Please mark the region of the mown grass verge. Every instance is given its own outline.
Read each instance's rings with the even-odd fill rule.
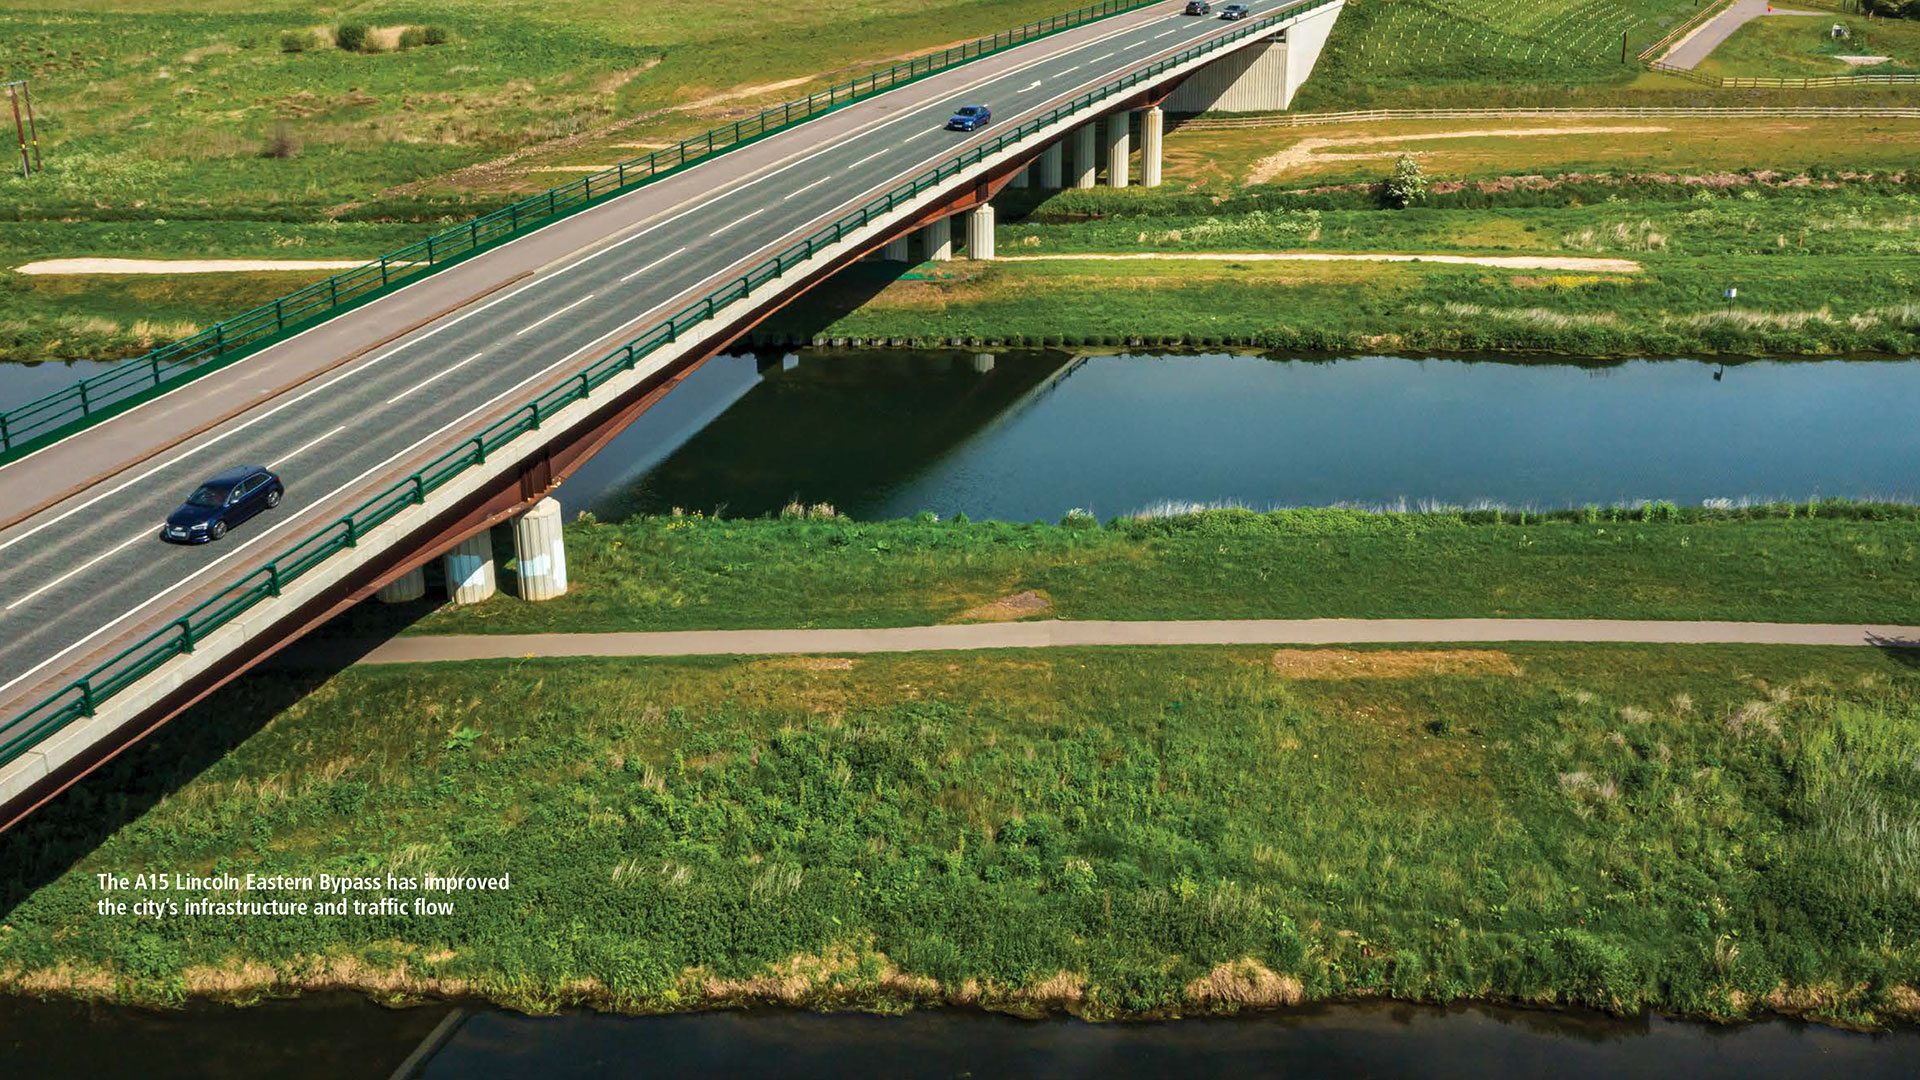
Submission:
[[[576,1003],[644,1012],[757,1001],[884,1008],[950,1003],[1107,1017],[1225,1011],[1341,996],[1443,1001],[1474,998],[1737,1018],[1772,1008],[1862,1026],[1920,1016],[1919,675],[1899,657],[1870,650],[1692,647],[1516,647],[1451,650],[1122,649],[828,659],[489,663],[458,668],[352,670],[310,688],[256,676],[203,706],[0,840],[0,989],[156,1003],[349,987],[388,999],[467,994],[538,1012]],[[511,874],[510,892],[455,895],[442,917],[140,918],[96,915],[97,873]]]
[[[1385,617],[1563,617],[1920,623],[1920,508],[1820,503],[1747,511],[1670,508],[1533,513],[1376,513],[1346,510],[1214,511],[1149,520],[1069,518],[1063,524],[909,520],[887,521],[641,517],[621,523],[575,522],[566,531],[570,592],[539,605],[502,597],[470,607],[403,610],[413,634],[770,627],[924,625],[954,620],[976,606],[1031,589],[1051,599],[1046,615],[1074,619]],[[329,633],[352,635],[390,627],[395,612],[367,604],[334,623]]]

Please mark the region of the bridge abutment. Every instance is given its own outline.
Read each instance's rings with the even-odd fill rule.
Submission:
[[[1234,51],[1193,73],[1166,99],[1165,108],[1178,113],[1276,111],[1288,109],[1298,90],[1311,73],[1344,4],[1333,3],[1304,14],[1262,42]]]
[[[549,600],[563,595],[568,589],[561,505],[557,499],[547,496],[515,519],[513,529],[516,557],[518,593],[521,599],[535,602]]]
[[[496,583],[491,536],[488,531],[482,530],[458,544],[442,558],[449,596],[453,603],[461,605],[478,603],[492,597],[496,591]]]

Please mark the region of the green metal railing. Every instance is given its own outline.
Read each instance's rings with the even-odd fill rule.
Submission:
[[[811,260],[816,254],[996,154],[1073,115],[1155,79],[1167,71],[1245,37],[1265,32],[1272,24],[1340,0],[1304,0],[1281,11],[1245,22],[1233,31],[1187,49],[1063,104],[939,165],[813,233],[602,358],[280,554],[264,566],[125,649],[12,720],[3,730],[13,731],[0,745],[0,766],[78,718],[93,715],[99,705],[175,657],[193,652],[198,642],[340,552],[355,547],[361,537],[411,507],[423,505],[429,495],[572,404],[713,317],[718,310]]]
[[[707,158],[858,101],[996,52],[1165,0],[1106,0],[907,61],[763,110],[756,115],[623,162],[407,245],[364,265],[313,284],[48,395],[0,413],[0,464],[15,458],[265,346],[504,241]]]

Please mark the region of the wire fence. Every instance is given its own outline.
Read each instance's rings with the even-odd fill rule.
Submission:
[[[147,398],[209,372],[226,363],[518,235],[724,151],[955,66],[1068,29],[1159,3],[1163,0],[1104,0],[1095,4],[895,64],[887,68],[762,110],[754,115],[587,175],[385,254],[377,260],[307,286],[247,312],[0,414],[0,464],[9,461]]]

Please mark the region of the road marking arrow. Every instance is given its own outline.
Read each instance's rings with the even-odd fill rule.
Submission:
[[[1037,80],[1030,85],[1022,89],[1022,93],[1033,90],[1041,86],[1043,82]]]

